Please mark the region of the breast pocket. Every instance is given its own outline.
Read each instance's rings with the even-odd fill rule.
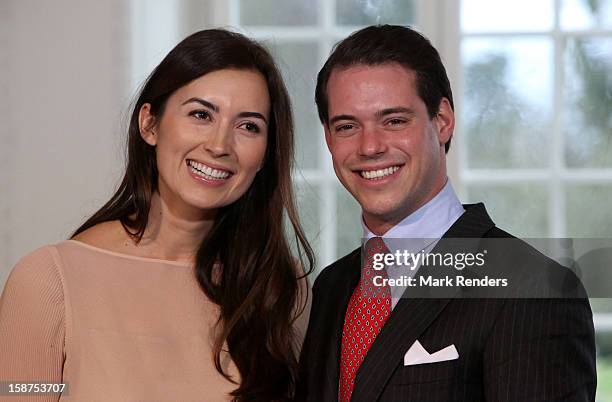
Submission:
[[[402,362],[401,364],[394,373],[390,382],[392,384],[412,384],[432,382],[445,381],[458,377],[460,372],[460,368],[459,359],[454,360],[406,366],[404,366]]]

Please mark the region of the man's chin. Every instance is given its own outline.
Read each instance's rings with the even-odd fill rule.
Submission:
[[[384,204],[386,205],[365,205],[360,203],[362,207],[362,211],[364,220],[369,227],[371,224],[377,226],[384,225],[385,227],[387,223],[395,224],[398,219],[397,214],[398,207],[394,205]]]

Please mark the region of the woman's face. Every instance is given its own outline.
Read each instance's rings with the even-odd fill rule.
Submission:
[[[263,164],[266,150],[270,108],[270,102],[266,81],[260,73],[249,70],[224,69],[206,74],[174,92],[168,99],[163,112],[156,120],[150,113],[150,104],[143,105],[140,112],[140,129],[143,139],[149,144],[155,146],[159,177],[158,188],[162,199],[173,211],[193,217],[203,216],[235,201],[245,193],[253,181],[256,174]]]

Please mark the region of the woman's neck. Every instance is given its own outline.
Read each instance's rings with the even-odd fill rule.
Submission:
[[[157,192],[152,195],[147,227],[138,247],[147,252],[152,257],[167,260],[193,262],[198,249],[202,241],[214,224],[215,213],[203,214],[197,219],[183,216],[168,206]]]

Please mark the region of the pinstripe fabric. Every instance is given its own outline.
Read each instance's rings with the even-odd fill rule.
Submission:
[[[370,350],[357,375],[352,402],[387,401],[391,402],[412,401],[594,401],[596,384],[594,336],[591,309],[586,299],[482,299],[448,298],[441,299],[407,298],[398,303]],[[350,294],[357,282],[359,270],[359,248],[323,271],[314,285],[313,308],[301,358],[301,375],[297,401],[327,402],[336,400],[338,387],[338,353],[342,322]],[[495,227],[482,204],[465,205],[466,212],[445,234],[444,238],[511,237]],[[460,359],[445,362],[408,366],[403,366],[403,356],[416,339],[430,354],[454,343]],[[551,264],[550,260],[525,252],[533,266]],[[512,250],[519,255],[523,250]]]

